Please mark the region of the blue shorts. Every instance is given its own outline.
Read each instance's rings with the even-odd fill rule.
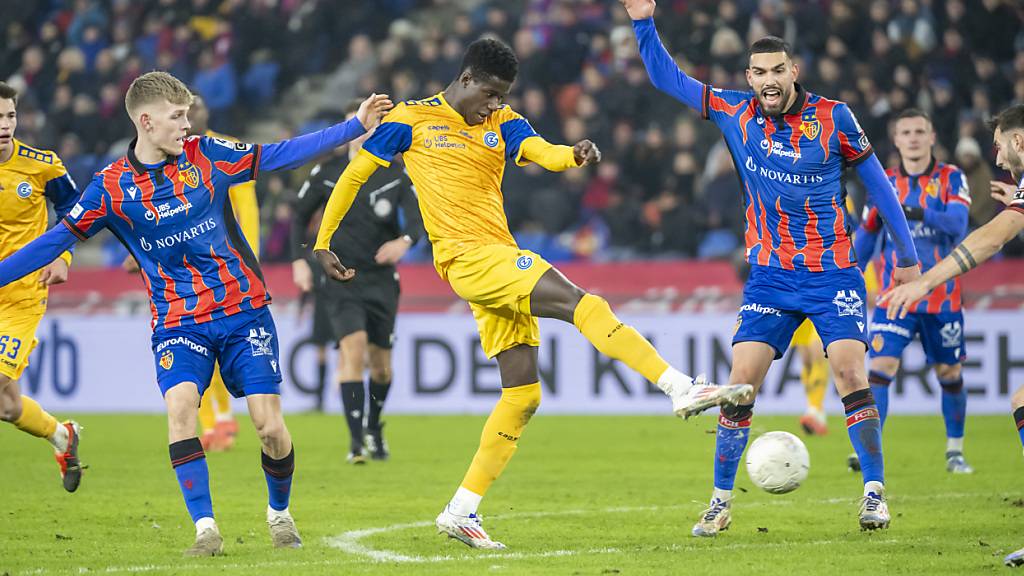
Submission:
[[[817,331],[825,349],[833,342],[846,339],[859,340],[867,346],[867,320],[865,311],[866,291],[863,276],[857,267],[829,271],[815,272],[754,265],[744,288],[743,304],[739,313],[732,344],[748,341],[761,342],[771,345],[776,351],[776,360],[784,355],[796,330],[805,318],[809,318]]]
[[[219,363],[220,373],[229,392],[236,398],[254,394],[279,394],[281,381],[278,340],[273,319],[267,306],[254,310],[248,310],[200,324],[164,329],[159,328],[154,331],[152,341],[158,384],[164,396],[170,388],[184,382],[196,383],[201,396],[210,383],[215,362]]]
[[[870,326],[871,337],[869,354],[871,358],[880,357],[900,357],[915,335],[919,335],[928,365],[943,364],[952,365],[960,363],[967,358],[963,338],[963,312],[917,313],[910,313],[903,319],[887,320],[885,309],[876,308]]]

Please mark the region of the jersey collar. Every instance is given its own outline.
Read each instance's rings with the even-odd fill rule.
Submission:
[[[918,177],[925,174],[930,174],[933,172],[937,162],[933,154],[930,161],[930,162],[924,172],[920,174],[914,175],[908,173],[901,158],[899,169],[902,176],[907,177]]]
[[[153,172],[158,175],[158,178],[162,178],[164,165],[176,165],[178,159],[169,155],[165,158],[163,162],[154,166],[148,166],[140,161],[134,152],[134,148],[137,143],[137,138],[133,138],[128,146],[127,157],[128,162],[132,169],[135,175],[143,175],[150,172]]]

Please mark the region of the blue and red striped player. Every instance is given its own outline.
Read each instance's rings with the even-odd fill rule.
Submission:
[[[694,79],[680,70],[660,41],[653,20],[654,0],[621,0],[633,21],[641,57],[654,86],[701,113],[721,130],[736,167],[744,193],[747,255],[751,268],[735,330],[730,384],[752,383],[755,395],[773,361],[783,356],[796,329],[807,317],[812,321],[821,339],[846,410],[848,434],[862,464],[864,490],[859,515],[861,529],[887,528],[890,520],[885,496],[880,422],[863,367],[867,343],[864,279],[858,268],[851,238],[852,224],[845,211],[844,168],[854,165],[890,230],[898,258],[895,278],[899,283],[919,276],[914,244],[895,193],[868,141],[847,104],[809,93],[796,82],[799,70],[791,58],[789,45],[777,37],[766,37],[752,44],[746,76],[752,91],[719,90]],[[714,469],[715,482],[711,501],[693,529],[694,536],[714,536],[730,526],[732,491],[740,457],[747,446],[754,396],[737,406],[722,408],[719,421]]]
[[[916,305],[906,318],[887,320],[885,305],[876,307],[870,325],[870,362],[869,381],[883,428],[888,410],[889,387],[900,366],[900,357],[915,335],[919,335],[928,365],[933,366],[941,388],[941,407],[946,429],[946,468],[951,473],[969,473],[973,471],[962,456],[967,397],[961,373],[961,362],[966,359],[961,306],[961,288],[959,278],[953,278],[940,285]],[[936,161],[932,153],[936,137],[930,118],[921,110],[909,109],[900,113],[895,120],[893,139],[901,159],[900,166],[887,170],[887,175],[895,187],[905,215],[912,224],[911,231],[922,268],[928,270],[954,249],[967,233],[969,208],[971,201],[965,176],[956,166]],[[896,255],[892,240],[884,233],[877,208],[868,205],[867,213],[855,238],[855,246],[862,271],[872,258],[882,235],[880,263],[884,293],[892,286]]]
[[[139,263],[151,300],[154,357],[157,382],[167,404],[170,458],[188,510],[196,527],[196,539],[185,555],[204,556],[221,554],[224,543],[214,519],[205,454],[196,433],[197,408],[218,361],[227,389],[236,397],[246,397],[249,412],[262,444],[262,462],[269,493],[267,519],[274,547],[298,547],[302,543],[288,508],[295,453],[281,413],[279,349],[274,323],[267,306],[272,301],[258,264],[233,215],[228,189],[233,185],[255,178],[260,170],[292,169],[365,133],[392,104],[387,97],[374,95],[364,101],[356,118],[315,133],[268,145],[243,144],[208,137],[186,136],[192,94],[179,80],[164,72],[151,72],[138,77],[127,91],[125,105],[138,133],[125,155],[98,172],[63,222],[0,263],[0,287],[48,264],[68,248],[106,228],[120,240]]]

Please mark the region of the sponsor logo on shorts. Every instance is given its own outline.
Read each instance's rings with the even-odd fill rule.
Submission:
[[[173,366],[174,358],[174,353],[170,350],[166,350],[160,358],[159,365],[165,370],[169,370]]]
[[[849,427],[858,423],[859,422],[870,419],[879,419],[879,413],[875,407],[866,407],[848,416],[847,417],[847,426]]]
[[[251,346],[251,354],[253,357],[262,356],[274,356],[273,352],[272,341],[273,335],[265,330],[263,326],[256,328],[250,329],[247,339]]]
[[[209,352],[207,347],[196,343],[184,336],[178,336],[161,342],[156,348],[156,352],[159,353],[170,346],[181,346],[186,347],[192,351],[203,355],[204,356],[209,356]]]
[[[870,323],[870,329],[873,333],[878,332],[885,332],[895,334],[905,338],[911,338],[911,333],[907,328],[891,323]]]
[[[946,348],[957,348],[961,345],[962,339],[962,328],[959,322],[948,322],[940,329],[940,333],[942,341],[942,346]]]
[[[743,304],[740,309],[740,313],[745,312],[751,312],[763,315],[773,315],[781,317],[781,311],[777,308],[765,306],[757,303]]]
[[[875,334],[871,342],[871,346],[875,353],[880,353],[884,346],[884,337],[880,334]]]
[[[845,316],[863,316],[863,301],[857,292],[853,290],[839,290],[833,300],[833,302],[837,307],[837,312],[840,317]]]
[[[497,147],[499,143],[499,139],[497,134],[493,131],[489,131],[485,133],[483,140],[486,145],[491,148]]]
[[[516,266],[521,270],[526,270],[532,267],[533,263],[533,258],[526,255],[521,255],[516,261]]]

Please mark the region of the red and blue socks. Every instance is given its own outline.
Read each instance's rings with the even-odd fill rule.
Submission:
[[[198,436],[169,444],[169,452],[171,463],[176,475],[188,510],[193,522],[197,522],[202,518],[213,518],[212,502],[209,483],[209,473],[204,451]]]
[[[845,409],[847,428],[851,442],[860,462],[863,480],[865,484],[872,481],[884,484],[884,468],[882,448],[881,423],[879,412],[870,389],[861,389],[842,397],[842,401]]]
[[[941,394],[941,409],[946,429],[947,443],[947,458],[958,453],[962,453],[962,440],[964,436],[967,398],[962,376],[952,380],[940,380]]]
[[[883,427],[888,413],[889,393],[890,386],[894,376],[875,370],[870,370],[868,378],[871,392],[874,398],[876,404],[880,422]]]
[[[716,447],[714,471],[714,484],[716,491],[732,491],[740,460],[749,440],[753,404],[734,406],[725,406],[721,408],[716,436]]]
[[[292,447],[287,455],[280,459],[273,459],[263,451],[262,456],[262,464],[268,488],[269,500],[269,507],[276,511],[282,511],[287,509],[289,505],[291,485],[294,471],[294,448]]]

